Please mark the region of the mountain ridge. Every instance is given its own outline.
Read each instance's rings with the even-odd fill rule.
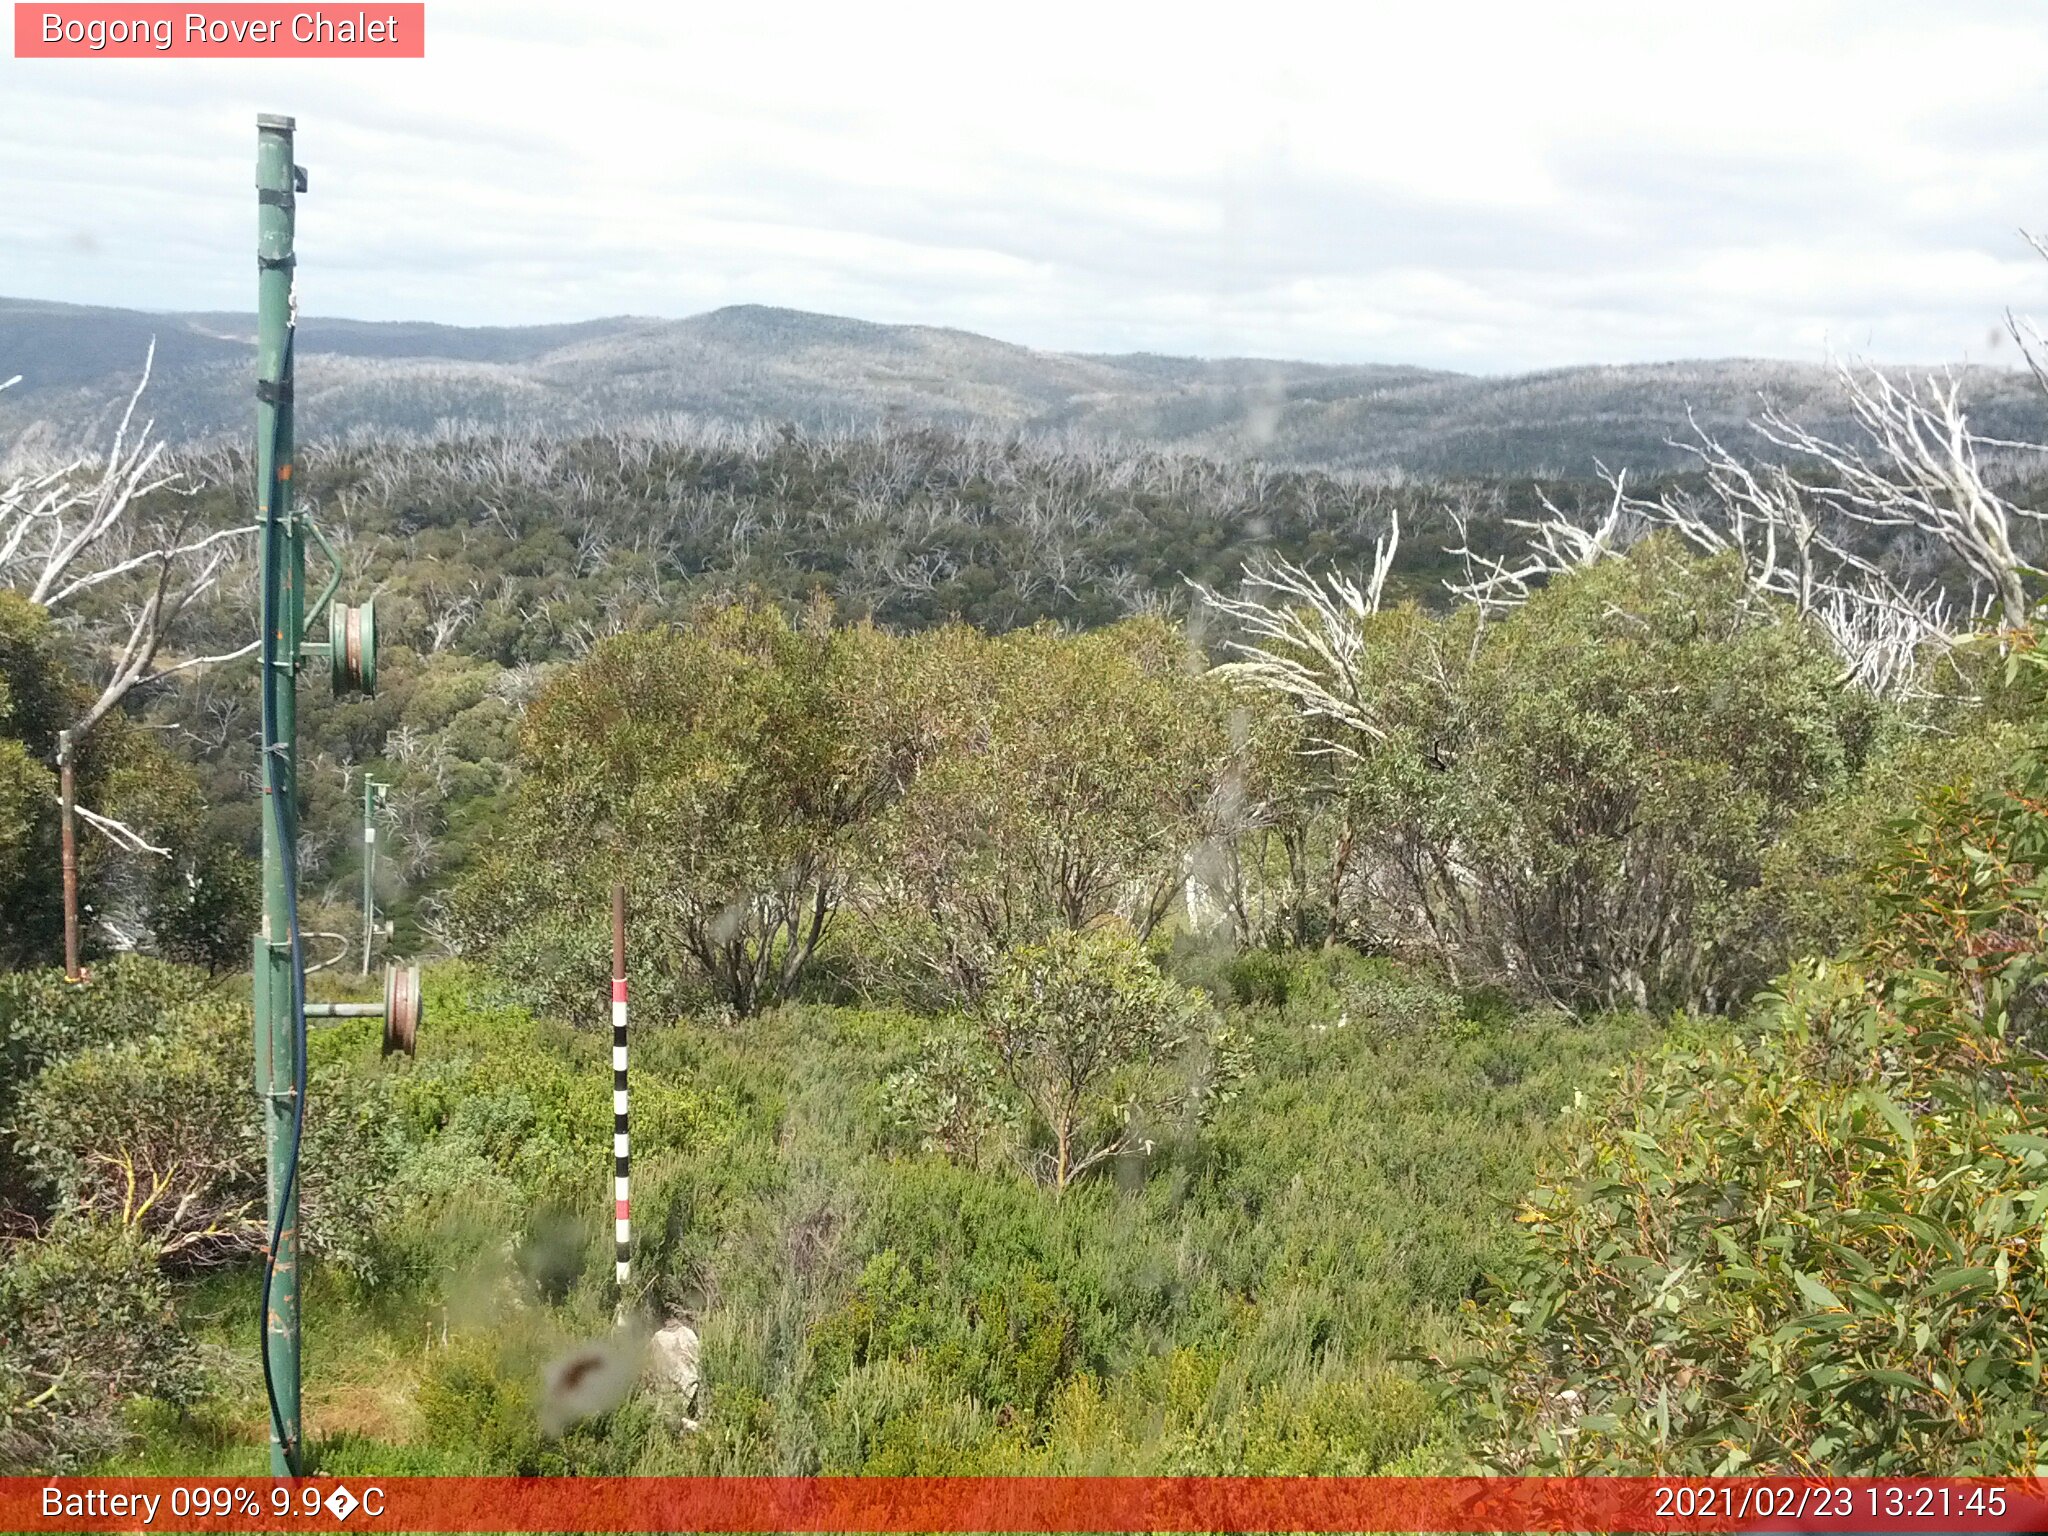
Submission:
[[[1394,363],[1321,363],[1272,358],[1066,352],[1033,348],[953,327],[893,324],[745,303],[679,319],[626,315],[530,326],[481,326],[304,316],[297,343],[301,435],[549,428],[572,434],[676,414],[731,421],[787,421],[810,427],[909,425],[1071,435],[1292,465],[1431,475],[1587,475],[1598,461],[1656,471],[1684,461],[1666,440],[1685,432],[1689,409],[1708,431],[1733,432],[1767,399],[1825,433],[1853,427],[1831,368],[1750,357],[1568,366],[1487,376]],[[88,442],[127,399],[153,337],[157,360],[147,406],[165,437],[182,442],[245,430],[255,317],[222,311],[161,312],[0,297],[0,379],[20,373],[23,382],[0,393],[0,441],[56,446]],[[2048,409],[2023,372],[1977,368],[1966,379],[1980,428],[1999,437],[2048,437]]]

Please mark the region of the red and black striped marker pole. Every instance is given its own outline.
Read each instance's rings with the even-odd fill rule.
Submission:
[[[615,1252],[617,1281],[622,1293],[629,1277],[630,1259],[629,1135],[628,1102],[627,996],[625,949],[625,884],[614,886],[612,909],[613,945],[612,983],[614,1148],[615,1168]]]

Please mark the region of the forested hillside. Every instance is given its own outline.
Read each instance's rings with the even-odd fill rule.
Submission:
[[[1699,435],[1681,473],[1557,481],[1388,477],[924,427],[661,428],[316,441],[295,468],[353,600],[374,594],[384,639],[374,697],[301,687],[299,890],[315,995],[351,995],[364,774],[393,785],[378,825],[386,953],[424,958],[430,995],[416,1058],[381,1059],[373,1021],[314,1031],[304,1165],[309,1433],[319,1471],[738,1472],[2024,1471],[2037,1464],[2041,1073],[2040,482],[1945,386],[1847,380],[1866,432],[1767,416],[1768,455]],[[222,447],[151,454],[136,414],[94,461],[0,476],[0,1254],[0,1467],[253,1471],[267,1430],[256,1354],[264,1164],[247,1092],[257,795],[246,465]],[[633,1280],[613,1281],[609,894],[626,885],[635,998]],[[74,741],[87,980],[63,979],[56,784],[59,731]],[[637,1328],[686,1323],[702,1341],[701,1380],[682,1395],[642,1377]],[[553,1368],[582,1350],[617,1389],[578,1397]]]

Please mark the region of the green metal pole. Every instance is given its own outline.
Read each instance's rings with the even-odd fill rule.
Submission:
[[[257,944],[255,990],[258,1086],[265,1114],[269,1231],[277,1235],[264,1343],[276,1408],[271,1435],[272,1475],[296,1472],[301,1441],[297,1180],[288,1180],[298,1105],[295,1070],[304,1023],[295,1005],[293,932],[288,874],[296,860],[295,692],[304,610],[304,554],[301,530],[292,512],[293,429],[291,352],[296,174],[291,117],[258,117],[258,389],[256,465],[258,512],[263,534],[262,580],[276,629],[263,648],[269,659],[263,680],[275,725],[264,767],[263,867],[264,922]],[[272,777],[280,784],[279,804],[272,804]]]
[[[362,898],[364,927],[361,975],[370,975],[375,916],[374,893],[374,873],[376,854],[376,830],[374,816],[375,793],[383,787],[365,774],[363,810],[363,877]]]

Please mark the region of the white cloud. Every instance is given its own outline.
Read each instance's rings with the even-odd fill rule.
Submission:
[[[985,330],[1034,345],[1402,361],[1485,370],[1732,353],[1814,357],[1829,346],[1915,361],[1977,352],[2003,304],[2048,307],[2048,269],[2025,254],[2014,226],[2048,222],[2048,11],[1983,5],[1305,4],[573,6],[430,1],[424,62],[0,61],[0,293],[163,308],[243,308],[249,301],[251,119],[259,109],[297,114],[313,192],[300,206],[308,309],[374,318],[517,323],[767,302]]]

